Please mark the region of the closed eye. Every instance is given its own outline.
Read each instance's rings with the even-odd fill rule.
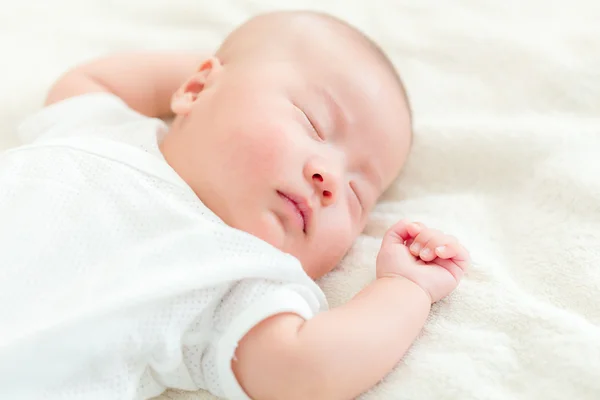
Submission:
[[[297,106],[296,107],[301,111],[313,132],[318,140],[323,141],[324,141],[324,137],[321,135],[319,130],[316,125],[306,112],[301,108]]]
[[[320,133],[319,129],[317,128],[315,124],[309,116],[305,113],[304,113],[312,129],[318,138],[319,140],[324,141],[324,139]]]

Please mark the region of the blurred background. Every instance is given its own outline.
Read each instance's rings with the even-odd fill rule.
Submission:
[[[452,0],[443,2],[430,0],[331,0],[327,1],[307,0],[52,0],[2,1],[0,13],[0,46],[2,57],[0,67],[0,148],[16,144],[12,131],[20,119],[40,106],[45,90],[62,72],[82,61],[112,52],[159,49],[189,49],[201,52],[212,51],[232,28],[254,14],[275,9],[311,9],[328,11],[354,24],[378,41],[394,61],[406,82],[418,120],[446,114],[461,118],[491,113],[522,114],[523,110],[541,114],[598,115],[600,90],[600,2],[593,0],[506,0]]]

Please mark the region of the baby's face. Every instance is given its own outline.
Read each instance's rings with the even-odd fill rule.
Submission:
[[[165,157],[205,204],[229,225],[252,234],[299,259],[309,276],[317,278],[330,271],[341,259],[364,227],[369,213],[384,190],[399,172],[407,154],[410,138],[407,106],[393,78],[372,59],[356,52],[328,54],[329,59],[294,57],[256,57],[223,65],[216,59],[207,60],[195,79],[190,80],[172,104],[179,117],[162,146]]]

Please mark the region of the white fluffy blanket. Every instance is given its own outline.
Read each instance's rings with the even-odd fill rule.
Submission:
[[[328,10],[356,24],[379,41],[398,66],[406,82],[415,110],[416,142],[407,169],[375,211],[367,230],[338,269],[321,281],[333,307],[347,300],[374,276],[374,258],[384,229],[400,217],[420,220],[458,235],[472,252],[475,264],[457,292],[434,308],[425,329],[401,364],[363,399],[600,399],[600,64],[600,3],[594,0],[433,1],[429,0],[275,1],[125,0],[119,1],[39,0],[3,2],[0,17],[0,47],[4,56],[0,68],[0,148],[17,144],[13,129],[19,120],[40,106],[46,89],[61,72],[78,62],[112,51],[173,48],[211,50],[233,26],[255,13],[277,7]],[[209,399],[209,394],[168,391],[162,399]]]

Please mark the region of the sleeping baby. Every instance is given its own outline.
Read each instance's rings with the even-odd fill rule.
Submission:
[[[454,238],[417,222],[399,221],[385,234],[376,262],[376,279],[346,304],[330,310],[315,280],[335,268],[366,224],[370,211],[401,170],[411,146],[411,116],[405,90],[390,61],[377,45],[353,27],[329,15],[310,12],[278,12],[256,16],[232,32],[212,56],[202,59],[195,54],[171,53],[112,55],[75,68],[59,78],[48,94],[46,107],[23,123],[19,132],[26,145],[7,151],[0,156],[0,320],[0,391],[3,399],[148,399],[170,388],[205,390],[227,399],[352,399],[379,382],[401,359],[423,327],[432,304],[454,291],[469,264],[469,254]],[[174,117],[170,127],[162,119]]]

